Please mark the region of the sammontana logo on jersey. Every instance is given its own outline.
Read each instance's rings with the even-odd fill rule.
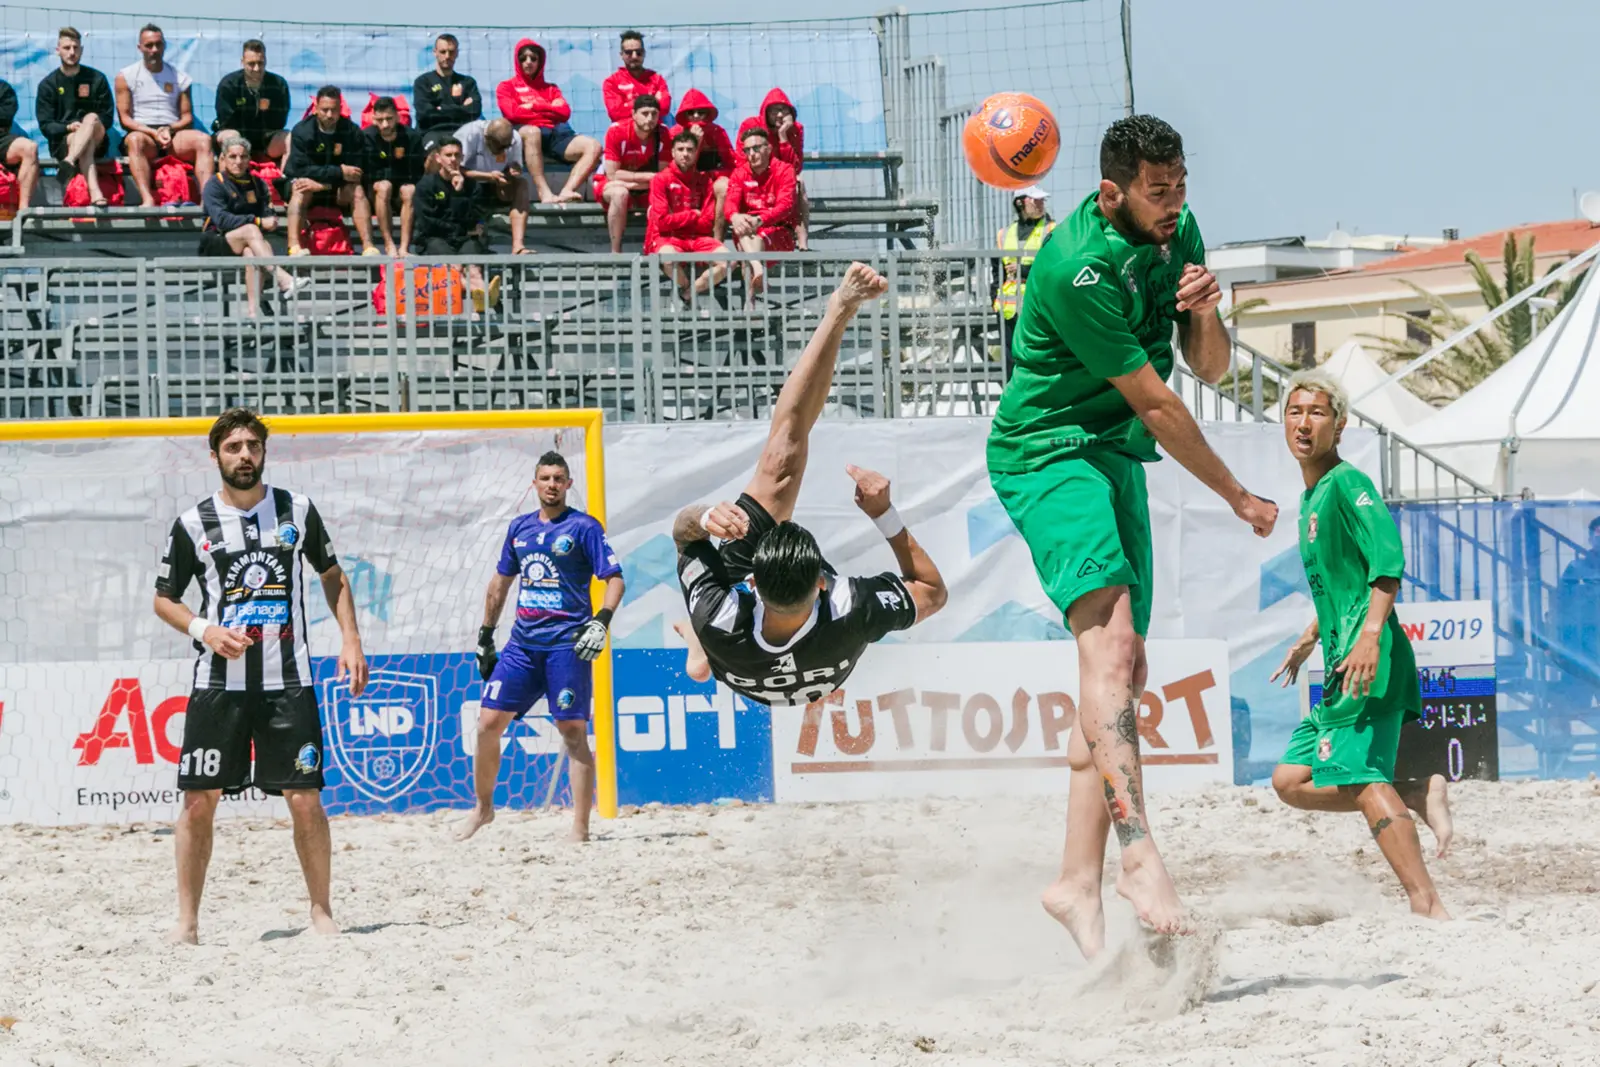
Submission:
[[[222,626],[231,628],[272,625],[285,626],[290,622],[289,582],[285,564],[274,551],[252,550],[241,555],[230,564],[223,582]]]
[[[521,561],[522,580],[517,602],[518,612],[559,612],[563,605],[559,573],[553,560],[542,552],[536,552],[525,555]]]

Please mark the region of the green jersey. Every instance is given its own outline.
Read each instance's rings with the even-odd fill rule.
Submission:
[[[1355,721],[1369,703],[1378,702],[1411,718],[1420,714],[1420,694],[1411,644],[1393,611],[1380,635],[1380,664],[1367,697],[1358,699],[1342,692],[1332,672],[1354,648],[1366,619],[1373,583],[1382,578],[1400,579],[1404,570],[1404,556],[1398,529],[1375,484],[1347,460],[1336,465],[1302,495],[1299,524],[1299,546],[1318,621],[1326,668],[1323,701],[1312,713],[1321,727],[1341,726]]]
[[[1201,233],[1187,207],[1182,210],[1175,235],[1167,246],[1130,243],[1099,210],[1097,192],[1084,200],[1070,217],[1059,223],[1033,262],[1013,341],[1014,372],[1003,393],[987,444],[988,466],[993,471],[1018,473],[1036,469],[1040,463],[1097,449],[1117,449],[1145,462],[1156,458],[1154,441],[1109,379],[1151,364],[1164,380],[1171,374],[1174,356],[1171,340],[1174,322],[1188,323],[1188,313],[1176,311],[1177,284],[1186,264],[1206,261]]]

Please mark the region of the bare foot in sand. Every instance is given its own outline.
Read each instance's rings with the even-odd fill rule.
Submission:
[[[168,933],[168,940],[173,943],[178,944],[198,945],[198,934],[197,925],[181,922]]]
[[[587,843],[590,839],[588,828],[581,828],[574,825],[569,831],[565,839],[568,843],[579,844]]]
[[[1099,886],[1084,887],[1072,882],[1058,879],[1045,889],[1041,895],[1041,903],[1048,914],[1064,926],[1086,959],[1092,959],[1100,953],[1104,946],[1104,912]]]
[[[326,909],[315,904],[311,910],[311,928],[317,934],[326,936],[337,935],[342,932]]]
[[[1442,774],[1434,774],[1428,781],[1426,795],[1421,813],[1425,822],[1434,833],[1437,841],[1436,857],[1443,859],[1453,839],[1453,821],[1449,806],[1448,782]]]
[[[486,809],[475,806],[471,813],[462,821],[457,830],[455,836],[458,841],[465,841],[474,835],[478,830],[494,821],[495,815],[492,807]]]
[[[1147,840],[1124,848],[1121,868],[1116,883],[1117,892],[1132,904],[1141,922],[1152,931],[1161,934],[1187,934],[1193,932],[1193,926],[1177,894],[1174,884],[1152,842]]]
[[[685,641],[688,646],[685,669],[690,678],[698,682],[710,680],[711,672],[709,662],[688,620],[682,620],[673,624],[674,629]]]

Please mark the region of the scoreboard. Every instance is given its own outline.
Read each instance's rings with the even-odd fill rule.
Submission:
[[[1422,704],[1422,717],[1402,728],[1395,771],[1397,781],[1422,780],[1438,772],[1452,782],[1465,778],[1489,780],[1498,779],[1497,704],[1492,606],[1488,601],[1453,601],[1396,604],[1396,615],[1411,640],[1417,662]],[[1320,645],[1307,664],[1307,709],[1321,700],[1324,664]]]

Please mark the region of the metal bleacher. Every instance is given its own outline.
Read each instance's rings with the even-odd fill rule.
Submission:
[[[684,257],[538,255],[473,260],[500,281],[501,304],[482,313],[419,315],[416,302],[374,304],[379,279],[405,261],[322,256],[275,260],[307,283],[291,301],[269,300],[255,317],[248,317],[240,261],[106,258],[0,261],[1,416],[17,418],[204,414],[240,402],[271,412],[336,412],[504,408],[601,407],[612,419],[638,421],[759,417],[767,411],[793,360],[814,328],[846,259],[810,252],[769,264],[767,292],[748,310],[742,280],[683,306],[661,268]],[[996,254],[887,250],[867,257],[891,278],[891,294],[857,318],[844,345],[834,409],[845,416],[988,412],[1002,382],[1000,323],[990,304]],[[717,256],[735,266],[750,256]]]

